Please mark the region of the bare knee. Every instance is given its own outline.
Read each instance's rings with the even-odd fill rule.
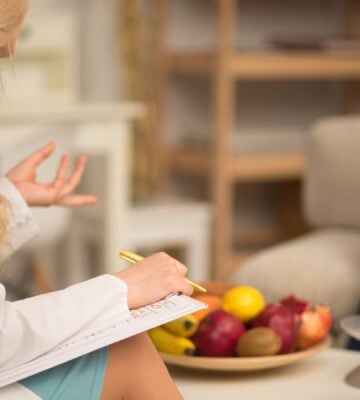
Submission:
[[[137,381],[138,377],[142,375],[142,370],[147,367],[159,356],[150,339],[146,333],[142,333],[121,341],[109,346],[109,354],[107,367],[106,371],[101,399],[105,400],[120,399],[125,398],[125,394],[131,392]]]
[[[109,349],[109,357],[102,394],[102,400],[125,399],[163,399],[182,399],[155,347],[152,343],[147,333],[142,333],[112,345]]]
[[[120,353],[125,353],[131,357],[131,353],[135,353],[138,357],[139,353],[155,350],[154,347],[147,333],[141,333],[139,334],[114,344],[109,347],[109,351],[110,357],[115,353],[117,358]]]
[[[113,344],[109,346],[108,369],[112,371],[111,375],[121,376],[124,373],[128,374],[129,371],[133,370],[138,373],[144,366],[142,363],[144,359],[151,359],[158,356],[158,354],[146,332],[134,336]]]
[[[129,338],[122,342],[127,342],[127,346],[138,346],[142,347],[147,346],[145,347],[152,345],[152,343],[147,333],[145,332],[136,335]]]

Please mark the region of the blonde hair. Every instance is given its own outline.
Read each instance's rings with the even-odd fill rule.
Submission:
[[[18,28],[22,23],[28,9],[28,0],[0,0],[0,46],[6,46],[9,42],[9,38],[14,29]],[[1,250],[5,244],[9,218],[10,205],[6,198],[0,195],[0,262],[2,257]]]
[[[9,40],[9,36],[13,30],[22,24],[23,20],[28,9],[28,0],[0,0],[0,44],[5,45]]]
[[[9,220],[10,205],[7,199],[4,197],[0,195],[0,262],[2,261],[3,251],[2,251],[5,245],[6,247],[6,239]]]

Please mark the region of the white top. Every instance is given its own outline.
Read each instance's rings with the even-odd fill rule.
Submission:
[[[127,303],[127,286],[123,281],[113,275],[103,275],[62,290],[14,302],[6,302],[6,288],[0,283],[0,372],[22,364],[35,358],[58,346],[62,342],[84,331],[91,332],[92,327],[97,330],[100,322],[116,317],[123,316],[124,321],[130,314]],[[6,258],[38,233],[38,227],[30,210],[18,191],[6,178],[1,178],[0,183],[0,194],[10,201],[12,208],[11,218],[7,243],[3,247],[2,253]],[[16,383],[0,389],[0,399],[8,400],[39,399],[22,385]]]

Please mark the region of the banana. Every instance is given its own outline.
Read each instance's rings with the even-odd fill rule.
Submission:
[[[193,335],[197,330],[199,325],[199,321],[192,315],[188,315],[183,317],[182,317],[172,321],[163,325],[167,330],[176,335],[184,337],[189,337]]]
[[[186,338],[174,335],[165,329],[161,327],[157,327],[152,329],[148,332],[150,337],[158,351],[172,354],[177,355],[193,355],[195,351],[195,346],[193,342]]]

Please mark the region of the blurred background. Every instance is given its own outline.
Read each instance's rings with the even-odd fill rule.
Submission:
[[[158,250],[168,251],[189,266],[189,276],[196,280],[227,280],[259,251],[308,232],[311,228],[304,218],[301,183],[304,176],[307,133],[319,118],[357,113],[359,109],[360,49],[360,3],[355,0],[175,0],[32,0],[31,11],[24,28],[16,57],[1,66],[4,93],[1,97],[0,125],[1,165],[3,172],[23,156],[50,139],[58,142],[57,154],[39,171],[43,180],[53,177],[60,152],[86,153],[90,160],[80,191],[97,193],[100,199],[100,206],[78,210],[35,210],[42,228],[42,236],[9,262],[15,274],[7,277],[15,298],[24,295],[24,281],[30,293],[49,290],[125,266],[118,259],[118,250],[125,248],[145,255]],[[25,262],[30,268],[19,267]]]

